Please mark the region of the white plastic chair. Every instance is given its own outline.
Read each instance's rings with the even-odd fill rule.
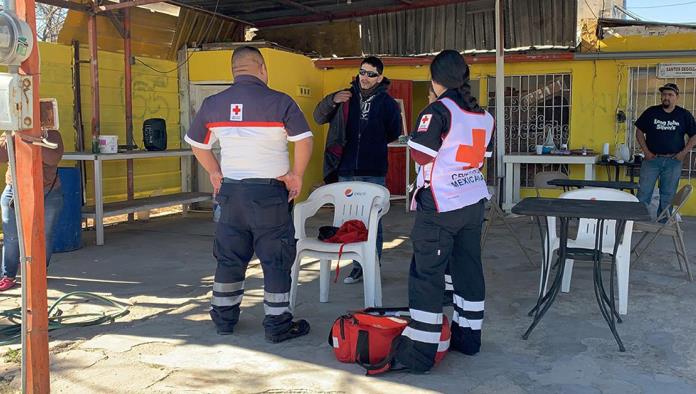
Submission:
[[[320,187],[313,192],[306,201],[297,204],[294,209],[294,220],[297,242],[297,254],[292,269],[292,283],[290,297],[290,306],[294,311],[301,260],[303,256],[320,259],[320,302],[328,302],[331,267],[331,260],[337,260],[341,244],[324,242],[314,237],[308,237],[305,230],[306,219],[315,215],[322,206],[329,204],[334,206],[333,226],[339,227],[346,221],[356,219],[363,221],[368,229],[368,241],[345,244],[340,259],[351,259],[359,262],[363,269],[364,295],[365,307],[382,306],[382,300],[380,266],[376,248],[377,231],[379,219],[388,212],[390,193],[384,186],[363,182],[340,182]]]
[[[631,250],[631,240],[633,221],[627,221],[616,254],[616,267],[618,287],[619,314],[627,314],[628,289]],[[637,198],[632,194],[617,190],[604,188],[584,188],[563,193],[559,198],[571,199],[590,200],[594,199],[599,200],[637,202]],[[580,218],[578,228],[577,239],[568,239],[568,248],[584,248],[593,249],[595,245],[595,237],[597,229],[597,220]],[[556,230],[556,217],[547,217],[547,223],[550,236],[548,242],[544,241],[544,247],[547,259],[545,282],[543,270],[540,279],[539,291],[546,293],[548,278],[550,274],[552,258],[560,243]],[[602,253],[614,253],[615,239],[615,220],[605,220],[602,231],[604,231]],[[564,272],[561,291],[569,293],[574,261],[567,258]]]

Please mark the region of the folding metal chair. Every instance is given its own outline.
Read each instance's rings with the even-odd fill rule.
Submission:
[[[489,202],[490,206],[488,211],[486,214],[481,239],[481,249],[483,250],[485,245],[490,227],[494,225],[495,221],[498,220],[502,222],[513,237],[525,256],[532,265],[536,265],[533,260],[529,255],[527,249],[524,245],[511,225],[510,220],[506,215],[499,204],[497,191],[494,191],[490,201]],[[527,217],[520,216],[519,218],[527,219]]]
[[[685,185],[676,194],[670,206],[661,213],[655,222],[638,222],[634,223],[634,230],[642,231],[643,234],[631,251],[637,256],[633,263],[638,262],[659,235],[666,235],[672,237],[680,268],[682,271],[686,270],[689,281],[693,281],[693,277],[690,268],[684,240],[684,233],[678,220],[678,213],[685,204],[690,196],[693,189],[691,185]],[[647,242],[642,249],[641,246],[644,242]]]

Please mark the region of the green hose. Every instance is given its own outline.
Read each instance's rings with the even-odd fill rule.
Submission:
[[[62,296],[54,302],[48,310],[48,330],[51,331],[63,328],[74,327],[84,327],[106,323],[113,323],[116,319],[127,315],[129,311],[126,306],[120,304],[108,298],[89,292],[78,291],[66,294]],[[72,297],[79,297],[96,299],[114,307],[114,311],[99,313],[97,312],[66,315],[57,307],[61,302]],[[8,325],[0,325],[0,346],[15,343],[21,338],[21,308],[15,308],[10,310],[0,311],[0,317],[5,317],[12,323]]]

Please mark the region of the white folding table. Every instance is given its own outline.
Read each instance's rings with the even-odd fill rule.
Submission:
[[[516,202],[520,202],[520,168],[521,164],[553,164],[584,165],[584,180],[594,180],[594,165],[598,160],[598,156],[590,155],[586,156],[574,155],[556,155],[516,154],[508,154],[503,156],[503,162],[505,166],[505,185],[503,209],[509,212]]]
[[[188,180],[182,179],[182,193],[136,199],[128,201],[104,204],[103,187],[103,174],[102,169],[104,161],[170,157],[180,157],[182,161],[182,168],[188,168],[193,152],[187,148],[161,151],[135,151],[111,154],[99,154],[84,152],[68,152],[63,155],[63,160],[80,161],[92,161],[94,165],[94,206],[85,206],[82,210],[82,218],[93,218],[96,231],[96,245],[104,245],[104,217],[112,216],[175,205],[186,205],[213,199],[210,193],[189,192]]]

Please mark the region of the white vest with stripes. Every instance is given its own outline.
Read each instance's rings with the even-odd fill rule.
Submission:
[[[422,167],[418,174],[417,185],[419,189],[428,185],[432,191],[438,212],[446,212],[456,210],[476,203],[484,198],[490,199],[484,176],[480,170],[484,163],[484,158],[490,156],[490,152],[486,152],[486,148],[492,137],[494,126],[494,119],[488,112],[480,113],[475,113],[464,110],[448,97],[439,100],[449,111],[451,115],[450,129],[445,137],[434,161]],[[411,208],[415,208],[415,198]]]

